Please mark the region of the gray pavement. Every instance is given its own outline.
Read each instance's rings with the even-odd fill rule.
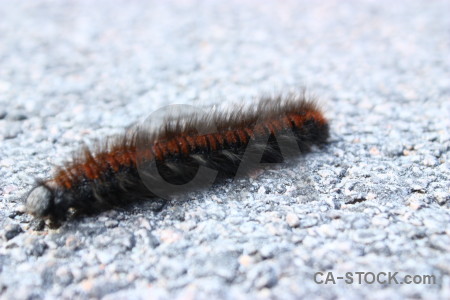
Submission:
[[[0,1],[0,299],[100,299],[315,299],[400,299],[405,298],[450,299],[450,1],[99,1]],[[150,202],[66,223],[57,230],[42,228],[28,216],[21,213],[20,197],[33,186],[34,178],[50,177],[53,166],[65,161],[82,143],[90,144],[121,131],[163,105],[178,103],[207,106],[254,101],[257,95],[299,90],[304,86],[319,98],[331,125],[330,146],[287,164],[264,169],[252,176],[172,200],[158,214]],[[357,272],[398,272],[398,282],[406,275],[431,275],[437,280],[434,284],[359,283]],[[336,277],[353,272],[353,284],[335,278],[336,283],[316,284],[314,279],[315,272],[331,273]]]

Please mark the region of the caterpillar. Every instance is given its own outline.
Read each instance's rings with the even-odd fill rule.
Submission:
[[[72,214],[93,214],[138,200],[150,200],[156,197],[164,198],[177,193],[182,193],[206,183],[211,184],[225,178],[244,175],[262,163],[274,163],[281,162],[290,157],[308,152],[312,145],[324,145],[329,137],[329,125],[314,99],[307,100],[304,93],[300,95],[265,97],[246,111],[241,107],[226,112],[213,110],[205,113],[191,113],[184,117],[169,116],[164,119],[164,123],[157,128],[141,125],[96,147],[93,151],[85,147],[77,152],[71,160],[55,170],[53,177],[44,180],[38,179],[35,185],[25,197],[25,211],[37,218],[58,222],[64,221]]]

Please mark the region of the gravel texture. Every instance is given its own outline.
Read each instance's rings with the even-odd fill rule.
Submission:
[[[308,297],[357,299],[450,298],[450,1],[437,1],[105,1],[0,1],[0,299],[76,298],[139,299],[293,299]],[[118,132],[162,106],[175,103],[210,105],[252,100],[263,93],[298,90],[303,86],[319,97],[331,124],[330,146],[287,164],[264,169],[249,178],[226,182],[216,188],[173,199],[158,213],[158,203],[147,203],[69,222],[58,229],[49,229],[21,212],[20,197],[33,186],[34,178],[50,176],[52,167],[67,159],[82,143],[88,144]],[[347,272],[396,272],[400,274],[435,275],[436,284],[410,284],[315,284],[313,274],[320,271],[342,276]]]

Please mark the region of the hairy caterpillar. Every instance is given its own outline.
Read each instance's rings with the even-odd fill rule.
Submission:
[[[198,183],[211,182],[224,177],[231,177],[245,173],[260,163],[280,162],[287,157],[307,152],[313,144],[319,145],[325,143],[329,135],[329,124],[314,101],[305,99],[304,94],[263,98],[251,109],[244,111],[240,107],[234,111],[222,112],[214,111],[204,114],[191,113],[186,119],[166,119],[166,123],[155,130],[141,126],[116,138],[109,143],[98,147],[94,152],[84,148],[69,162],[58,168],[52,178],[44,180],[38,180],[36,185],[27,195],[25,202],[26,211],[38,218],[46,218],[56,221],[65,220],[72,212],[89,214],[129,203],[134,200],[161,197],[183,191],[176,188],[187,186],[192,180]],[[201,170],[214,171],[198,176]]]

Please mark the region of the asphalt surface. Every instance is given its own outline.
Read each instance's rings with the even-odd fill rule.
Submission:
[[[176,1],[0,1],[0,299],[78,299],[263,299],[334,298],[357,299],[450,299],[450,36],[450,1]],[[120,132],[162,106],[178,103],[205,106],[254,103],[259,95],[301,90],[302,86],[318,98],[331,124],[330,145],[306,156],[209,189],[173,199],[158,213],[158,203],[149,202],[64,223],[59,229],[49,229],[22,212],[21,197],[33,186],[35,178],[49,178],[53,167],[68,159],[74,150]],[[432,282],[405,284],[405,275],[420,275],[411,279]],[[368,272],[381,275],[379,283]],[[397,278],[388,283],[389,272]],[[358,272],[365,272],[360,283]]]

